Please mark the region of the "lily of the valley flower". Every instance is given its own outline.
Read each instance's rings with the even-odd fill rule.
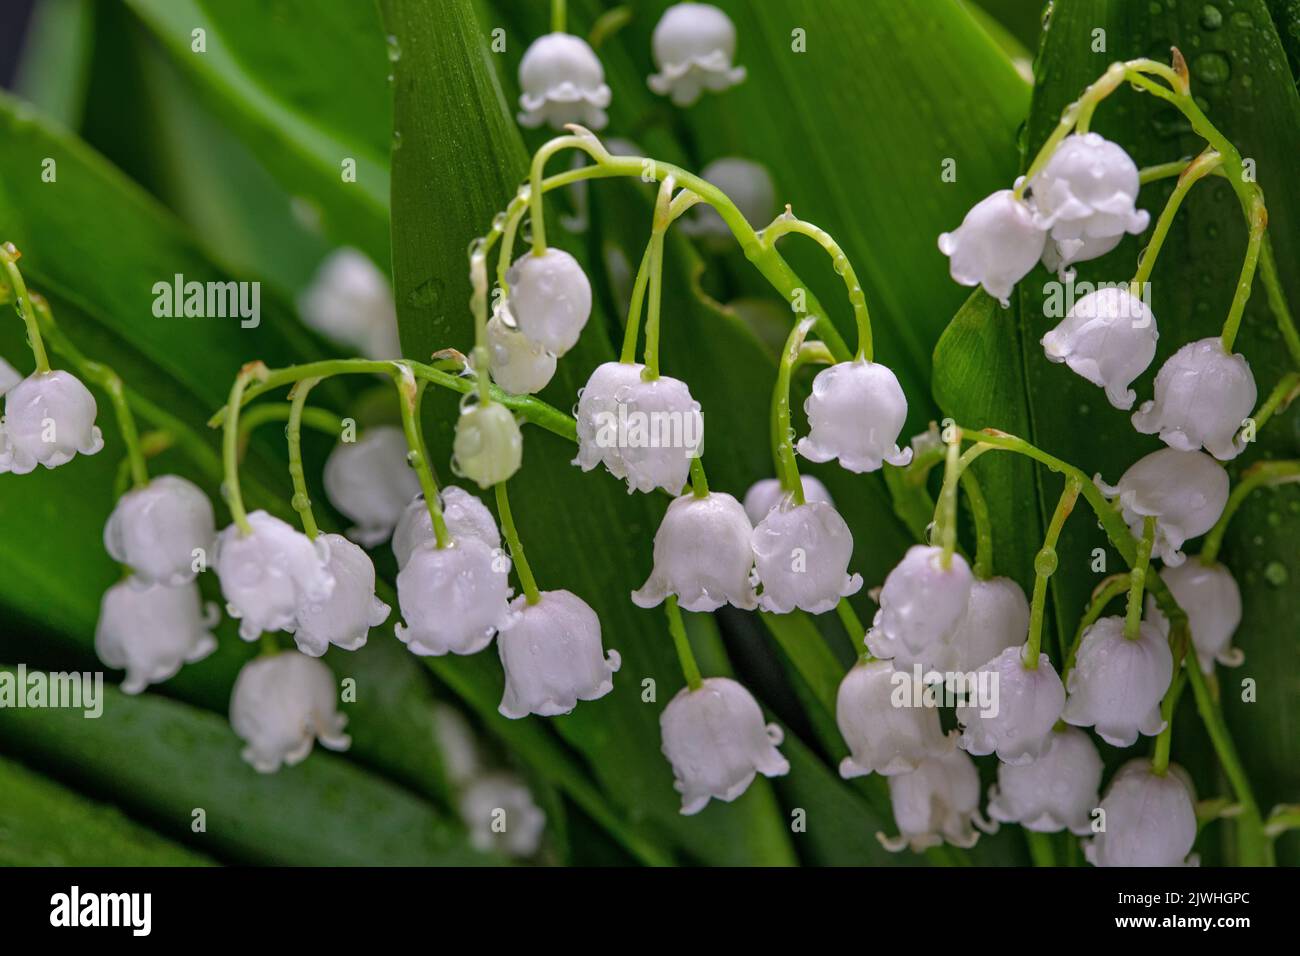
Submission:
[[[513,622],[498,637],[498,649],[505,675],[505,688],[498,712],[515,720],[529,715],[554,716],[570,713],[580,701],[593,701],[612,691],[612,675],[620,669],[622,659],[616,650],[603,650],[600,623],[595,611],[580,598],[566,590],[543,591],[536,604],[529,604],[523,594],[511,604]]]
[[[473,779],[457,796],[458,811],[468,831],[471,845],[482,852],[499,851],[511,857],[523,859],[533,856],[540,847],[546,820],[545,814],[537,805],[529,788],[522,780],[508,773],[495,772]]]
[[[92,455],[103,449],[101,429],[94,425],[97,409],[94,397],[81,381],[66,370],[33,373],[5,391],[5,417],[0,423],[0,473],[27,474],[39,464],[50,470],[68,462],[77,454]]]
[[[1155,398],[1143,404],[1131,419],[1135,429],[1144,434],[1157,434],[1171,448],[1187,451],[1204,449],[1221,461],[1233,460],[1245,447],[1245,442],[1237,438],[1237,433],[1253,409],[1257,396],[1257,389],[1248,361],[1240,354],[1227,355],[1219,336],[1187,343],[1171,356],[1157,373],[1154,386]]]
[[[226,527],[218,537],[214,567],[220,581],[229,614],[241,621],[239,632],[244,641],[254,641],[263,632],[289,629],[294,626],[299,608],[306,604],[326,601],[332,592],[334,580],[329,570],[328,544],[321,537],[313,541],[283,521],[259,510],[246,516],[252,531],[244,535],[236,524]]]
[[[898,696],[900,684],[905,685],[905,704],[913,700],[912,678],[898,673],[886,660],[857,663],[845,676],[838,689],[836,712],[838,727],[851,753],[840,762],[839,773],[845,779],[875,773],[891,776],[916,770],[925,759],[942,756],[956,748],[956,734],[945,735],[941,729],[937,706],[899,706]]]
[[[751,227],[761,228],[771,220],[776,206],[776,188],[769,171],[761,164],[743,157],[721,157],[706,165],[699,176],[729,196]],[[729,240],[732,236],[732,232],[712,205],[701,203],[688,212],[681,222],[680,228],[686,234],[711,240]],[[788,311],[785,315],[785,324],[788,325]]]
[[[970,210],[959,227],[951,233],[943,233],[938,240],[939,249],[950,258],[950,273],[953,280],[964,286],[980,285],[1006,308],[1013,286],[1030,272],[1043,254],[1047,233],[1035,223],[1033,213],[1028,203],[1015,197],[1011,190],[1000,190],[983,199]]]
[[[1057,832],[1066,829],[1079,836],[1091,832],[1092,812],[1098,805],[1103,764],[1096,747],[1086,733],[1072,727],[1051,733],[1046,752],[1030,762],[1015,765],[999,763],[997,784],[990,789],[988,807],[989,817],[1004,823],[1017,823],[1034,832]]]
[[[1240,590],[1231,572],[1221,563],[1207,565],[1197,559],[1175,567],[1161,569],[1160,574],[1179,606],[1186,612],[1198,663],[1205,674],[1213,673],[1215,662],[1228,667],[1238,667],[1244,660],[1243,651],[1230,645],[1242,617],[1242,600]],[[1168,622],[1160,612],[1153,597],[1148,595],[1146,608],[1148,618],[1156,622],[1167,632]]]
[[[704,90],[719,92],[741,83],[747,73],[743,66],[733,66],[737,40],[735,26],[725,12],[712,5],[699,3],[680,3],[667,8],[652,33],[652,48],[655,62],[660,72],[648,77],[648,85],[657,94],[671,96],[674,106],[685,107],[695,104]]]
[[[216,538],[213,507],[207,496],[190,481],[174,475],[163,475],[151,480],[146,486],[128,491],[119,499],[104,528],[104,547],[114,560],[131,568],[138,583],[177,586],[193,580],[207,562]]]
[[[902,467],[912,460],[912,448],[900,450],[897,441],[907,415],[906,397],[894,373],[885,366],[864,359],[834,364],[818,373],[805,407],[811,430],[809,435],[798,442],[798,453],[812,461],[821,462],[837,459],[842,467],[858,473],[880,470],[884,461]]]
[[[997,826],[982,818],[979,811],[980,789],[979,775],[974,763],[965,752],[955,749],[945,755],[924,760],[915,770],[888,778],[893,813],[900,832],[897,837],[889,838],[878,832],[877,837],[888,851],[897,852],[909,847],[917,853],[946,842],[961,848],[970,848],[978,841],[979,835],[972,823],[989,833],[995,831]]]
[[[819,614],[834,608],[841,598],[856,593],[862,586],[862,576],[847,571],[853,550],[853,536],[847,524],[833,506],[822,501],[797,505],[785,498],[779,506],[771,510],[754,529],[752,543],[758,577],[764,587],[758,602],[764,610],[784,614],[798,608],[812,614]]]
[[[1197,836],[1194,787],[1185,769],[1172,763],[1164,775],[1153,773],[1150,760],[1140,757],[1128,762],[1116,773],[1101,801],[1100,808],[1105,814],[1105,829],[1084,845],[1085,858],[1097,867],[1164,867],[1198,865],[1195,856],[1188,857]]]
[[[775,724],[766,724],[757,702],[747,689],[727,677],[706,678],[698,689],[683,688],[667,705],[660,717],[663,752],[673,767],[676,789],[682,796],[681,814],[692,815],[702,810],[711,798],[731,803],[749,787],[758,772],[770,777],[788,774],[789,764],[776,747],[783,741],[783,731]]]
[[[95,637],[96,653],[106,666],[126,670],[120,689],[127,694],[139,693],[149,685],[163,682],[175,675],[184,664],[200,661],[216,650],[217,642],[211,631],[219,619],[219,611],[213,602],[202,603],[197,585],[192,581],[174,586],[165,586],[129,578],[112,586],[103,596]]]
[[[1094,132],[1066,136],[1043,169],[1030,182],[1036,221],[1040,228],[1050,230],[1054,240],[1100,238],[1141,233],[1148,225],[1149,213],[1135,208],[1140,184],[1138,166],[1123,148]]]
[[[950,654],[948,660],[935,666],[942,670],[949,669],[964,672],[972,671],[999,655],[1003,650],[1023,644],[1028,631],[1030,607],[1023,591],[1015,581],[1004,577],[994,577],[986,580],[973,579],[966,613],[949,642]]]
[[[673,500],[669,506],[654,539],[654,566],[652,574],[640,590],[633,592],[632,599],[639,607],[657,607],[669,594],[678,596],[680,606],[687,611],[711,612],[728,603],[746,610],[757,607],[757,600],[750,579],[754,558],[751,546],[752,527],[743,507],[730,494],[714,492],[700,498],[689,492]]]
[[[317,740],[326,748],[337,751],[347,750],[351,741],[343,731],[348,717],[338,712],[338,692],[335,678],[327,666],[321,661],[291,651],[255,658],[243,666],[235,682],[230,705],[230,721],[235,732],[246,744],[241,756],[260,773],[276,772],[282,765],[293,766],[306,758]]]
[[[507,306],[501,306],[487,324],[488,345],[490,352],[490,369],[493,380],[505,391],[514,394],[532,394],[540,391],[551,381],[557,367],[557,357],[542,345],[530,339],[520,330]]]
[[[1126,289],[1108,286],[1087,294],[1074,303],[1061,323],[1041,339],[1048,360],[1067,364],[1072,371],[1105,390],[1107,398],[1114,407],[1125,410],[1132,408],[1136,394],[1128,385],[1149,366],[1155,354],[1158,334],[1154,315],[1145,303]]]
[[[1127,469],[1115,486],[1106,485],[1097,475],[1093,480],[1107,497],[1118,497],[1125,521],[1134,535],[1140,537],[1143,531],[1144,516],[1155,516],[1157,520],[1153,554],[1171,567],[1181,565],[1186,558],[1180,549],[1184,542],[1208,532],[1221,516],[1228,500],[1230,483],[1226,470],[1211,457],[1201,452],[1165,448],[1145,456]]]
[[[441,656],[447,654],[474,654],[486,647],[496,633],[510,624],[508,572],[512,563],[504,553],[491,549],[477,537],[454,538],[450,546],[441,549],[428,544],[416,547],[397,577],[398,600],[405,624],[396,624],[395,634],[413,653],[423,656]]]
[[[986,701],[971,701],[956,707],[956,717],[963,730],[960,745],[971,755],[983,755],[995,752],[1003,763],[1015,765],[1026,764],[1040,757],[1051,743],[1052,732],[1065,704],[1065,689],[1048,656],[1040,653],[1037,668],[1026,668],[1024,656],[1029,648],[1025,645],[1008,648],[979,668],[977,674],[988,673],[998,686],[997,707],[986,709]]]
[[[523,442],[519,426],[512,412],[501,403],[494,402],[470,404],[463,409],[457,421],[453,445],[453,466],[457,473],[472,480],[484,489],[507,480],[517,472],[522,464]]]
[[[1121,233],[1106,237],[1086,237],[1071,239],[1059,239],[1049,238],[1043,251],[1042,262],[1047,270],[1055,273],[1063,281],[1073,276],[1073,272],[1070,268],[1074,263],[1097,259],[1111,251],[1118,245],[1122,238]]]
[[[21,381],[24,377],[2,357],[0,357],[0,396],[2,396],[10,389]]]
[[[631,387],[640,382],[643,366],[635,363],[605,362],[593,371],[586,385],[579,390],[575,415],[578,446],[578,453],[572,463],[588,472],[602,463],[613,476],[621,479],[627,477],[617,427],[619,406],[626,398]],[[611,422],[615,426],[611,438]]]
[[[492,551],[501,548],[501,536],[491,512],[476,496],[456,486],[446,486],[439,493],[438,498],[451,541],[458,541],[466,537],[477,538]],[[393,535],[392,546],[399,570],[405,567],[412,553],[424,544],[432,545],[436,540],[431,517],[423,495],[416,495],[404,509]]]
[[[896,668],[909,669],[918,663],[926,670],[947,657],[949,644],[966,614],[974,577],[965,558],[953,553],[949,568],[942,567],[942,548],[916,545],[909,548],[903,559],[888,575],[881,590],[878,609],[865,642],[873,655],[882,659],[892,659]]]
[[[1100,618],[1084,632],[1074,665],[1067,677],[1068,699],[1061,717],[1068,723],[1082,727],[1093,726],[1103,739],[1116,747],[1127,747],[1136,742],[1139,733],[1154,737],[1164,729],[1165,722],[1160,712],[1161,701],[1169,687],[1173,671],[1173,660],[1166,636],[1155,622],[1143,620],[1138,638],[1131,640],[1124,636],[1124,618],[1114,616]]]
[[[346,650],[356,650],[365,644],[370,629],[383,623],[389,615],[390,607],[375,596],[375,569],[370,557],[356,544],[339,534],[324,534],[329,553],[328,570],[334,580],[334,586],[329,596],[322,601],[308,601],[299,607],[293,631],[298,650],[309,656],[320,657],[332,644]]]
[[[323,260],[310,284],[296,300],[303,322],[335,343],[373,360],[400,359],[402,355],[399,341],[395,306],[388,278],[366,255],[356,249],[344,247],[333,252]]]
[[[348,531],[348,536],[368,549],[389,538],[409,501],[419,492],[419,480],[407,460],[408,448],[402,429],[392,426],[379,426],[366,430],[356,442],[342,442],[335,446],[326,461],[323,473],[323,484],[329,500],[337,510],[357,525]]]
[[[590,283],[581,266],[573,256],[552,246],[539,255],[531,251],[526,252],[513,262],[507,274],[510,291],[509,305],[515,324],[527,339],[557,356],[562,356],[576,344],[590,316],[592,305],[592,292]]]
[[[528,47],[519,65],[520,105],[523,112],[517,115],[519,123],[527,128],[535,128],[545,123],[557,130],[572,122],[594,130],[601,130],[607,123],[606,109],[611,101],[611,90],[606,83],[602,64],[590,45],[580,38],[564,33],[551,33],[540,37]]]
[[[782,499],[789,498],[778,479],[770,478],[755,482],[746,492],[743,502],[744,507],[751,524],[756,525],[762,521],[772,509],[780,505]],[[803,473],[800,478],[804,498],[806,503],[823,502],[833,506],[833,502],[828,489],[818,478]]]

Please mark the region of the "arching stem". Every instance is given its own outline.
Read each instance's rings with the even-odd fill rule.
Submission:
[[[534,605],[539,602],[541,595],[530,567],[527,561],[522,543],[518,534],[511,509],[507,491],[506,482],[499,482],[494,486],[497,505],[503,533],[507,542],[511,559],[519,576],[527,604]]]
[[[299,516],[304,532],[308,538],[315,539],[320,532],[315,520],[302,462],[301,443],[301,428],[306,399],[312,388],[319,383],[320,379],[305,379],[295,384],[292,390],[290,408],[286,432],[289,468],[294,491],[291,504]]]
[[[1040,657],[1047,585],[1058,564],[1056,546],[1066,520],[1072,511],[1083,486],[1078,477],[1069,476],[1066,482],[1051,519],[1041,548],[1035,558],[1035,580],[1031,602],[1029,632],[1023,663],[1026,669],[1032,670],[1037,668]]]
[[[437,485],[430,468],[417,413],[421,388],[417,382],[408,363],[396,363],[398,367],[392,374],[398,393],[403,428],[408,447],[408,461],[415,470],[431,519],[437,548],[445,548],[452,542],[441,510]]]
[[[1145,516],[1143,523],[1143,533],[1138,542],[1136,558],[1130,571],[1124,634],[1128,640],[1137,640],[1140,635],[1140,628],[1143,610],[1143,593],[1156,531],[1157,519],[1153,516]]]
[[[797,323],[788,336],[779,366],[776,384],[774,388],[771,413],[771,439],[775,466],[783,491],[792,495],[795,505],[805,504],[795,453],[791,424],[790,395],[792,371],[799,358],[804,340],[816,323],[816,318],[808,317]]]
[[[702,677],[688,639],[676,595],[669,595],[665,600],[664,604],[670,632],[687,686],[692,691],[698,690],[702,685]]]
[[[34,357],[36,373],[44,373],[50,371],[50,364],[35,312],[24,280],[16,262],[22,255],[11,242],[5,242],[0,245],[0,263],[8,276],[9,283],[12,288],[15,306],[26,327],[28,342]]]

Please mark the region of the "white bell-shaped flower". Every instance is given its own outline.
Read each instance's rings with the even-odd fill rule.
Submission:
[[[366,430],[356,442],[340,442],[332,450],[326,461],[323,473],[323,484],[331,505],[356,524],[348,530],[348,536],[366,548],[374,547],[390,537],[407,504],[420,490],[418,477],[408,462],[408,446],[402,430],[394,426],[378,426]]]
[[[950,640],[950,656],[941,669],[969,672],[990,661],[1006,649],[1023,645],[1028,631],[1030,608],[1024,592],[1016,582],[1004,577],[994,577],[986,580],[973,579],[966,613]]]
[[[1227,667],[1238,667],[1244,660],[1244,652],[1231,646],[1231,641],[1241,621],[1243,608],[1240,590],[1229,569],[1218,562],[1208,566],[1199,560],[1193,560],[1176,567],[1161,568],[1160,575],[1179,605],[1187,615],[1192,640],[1200,667],[1205,674],[1213,673],[1215,662]],[[1158,623],[1167,634],[1168,624],[1152,596],[1148,594],[1146,603],[1147,617]]]
[[[674,770],[675,788],[682,796],[681,814],[692,815],[702,811],[711,798],[731,803],[749,787],[758,772],[768,777],[786,775],[789,764],[777,748],[785,736],[779,725],[765,723],[761,709],[751,693],[740,684],[726,677],[706,678],[698,689],[684,688],[673,697],[660,716],[662,750]]]
[[[906,397],[894,373],[884,365],[859,359],[830,366],[817,374],[805,406],[811,434],[799,440],[797,449],[802,456],[814,462],[824,462],[837,459],[842,467],[856,473],[877,471],[885,461],[896,466],[906,466],[912,459],[912,448],[900,449],[897,440],[907,416]]]
[[[78,453],[91,456],[103,448],[102,431],[94,424],[97,410],[94,397],[81,381],[65,370],[53,370],[43,373],[35,372],[5,391],[5,416],[0,425],[0,473],[27,474],[39,464],[51,469],[67,463]]]
[[[1100,618],[1084,632],[1073,667],[1067,677],[1068,699],[1061,717],[1068,723],[1082,727],[1093,726],[1104,740],[1117,747],[1128,747],[1135,743],[1139,733],[1154,737],[1164,729],[1165,723],[1160,712],[1161,701],[1169,687],[1173,671],[1173,660],[1166,636],[1155,622],[1144,620],[1141,624],[1138,638],[1131,640],[1124,636],[1125,618],[1114,616]]]
[[[434,703],[433,708],[433,728],[443,772],[449,783],[456,787],[463,787],[481,774],[482,770],[478,743],[474,731],[465,716],[453,706],[443,703]]]
[[[0,357],[0,396],[2,396],[14,386],[23,380],[23,376],[2,357]]]
[[[914,678],[905,672],[896,671],[888,661],[871,661],[857,663],[842,680],[837,693],[836,716],[839,729],[851,753],[841,761],[839,771],[844,780],[873,773],[890,776],[913,771],[926,759],[942,756],[956,747],[956,735],[942,733],[937,706],[914,706],[918,696]]]
[[[578,453],[572,463],[587,472],[602,463],[613,476],[621,479],[627,477],[619,442],[618,410],[630,387],[639,382],[644,366],[633,363],[607,362],[598,366],[592,373],[586,385],[579,390],[575,413],[578,448]]]
[[[389,615],[390,606],[375,596],[375,568],[370,558],[357,544],[338,534],[324,534],[329,552],[328,570],[335,582],[329,597],[322,601],[309,601],[300,606],[293,632],[298,649],[308,656],[319,657],[333,644],[345,650],[355,650],[365,645],[370,629],[383,623]]]
[[[961,848],[971,848],[980,836],[972,824],[992,833],[997,827],[982,818],[979,811],[980,781],[975,764],[965,752],[955,749],[944,755],[924,760],[915,770],[888,777],[892,808],[900,833],[894,839],[877,832],[877,837],[887,850],[897,853],[908,847],[917,853],[946,842]]]
[[[1085,295],[1074,303],[1063,320],[1041,339],[1047,358],[1054,363],[1066,363],[1072,371],[1105,390],[1107,398],[1114,407],[1125,410],[1132,408],[1136,393],[1129,387],[1131,382],[1149,366],[1155,355],[1158,333],[1154,315],[1145,303],[1125,288],[1108,286]]]
[[[621,666],[621,657],[615,649],[603,650],[599,619],[593,609],[579,597],[566,590],[543,591],[537,603],[530,605],[522,594],[512,602],[513,623],[498,637],[498,649],[505,675],[505,688],[498,712],[514,720],[530,715],[555,716],[570,713],[580,701],[597,700],[612,691],[612,676]]]
[[[632,593],[632,601],[642,608],[657,607],[668,595],[676,595],[682,608],[689,611],[710,612],[728,603],[746,610],[757,607],[757,599],[750,579],[754,558],[751,546],[752,526],[741,504],[731,495],[715,492],[700,498],[689,492],[670,503],[654,539],[654,566],[651,576],[639,590]]]
[[[1029,646],[1023,645],[1008,648],[978,668],[975,675],[977,694],[956,708],[956,717],[963,730],[960,746],[974,756],[996,753],[1001,762],[1016,765],[1025,764],[1040,757],[1051,743],[1052,729],[1060,717],[1065,703],[1065,689],[1048,656],[1040,653],[1037,667],[1029,670],[1023,661]],[[977,690],[986,686],[997,688],[984,700]]]
[[[678,3],[666,10],[652,33],[652,49],[658,73],[650,75],[647,82],[653,92],[670,97],[677,107],[689,107],[699,99],[703,91],[721,92],[744,81],[747,72],[743,66],[733,66],[737,40],[735,27],[730,18],[716,6],[699,3]]]
[[[526,338],[557,356],[562,356],[576,344],[590,316],[592,307],[592,290],[587,276],[575,258],[564,250],[549,247],[539,256],[529,250],[513,262],[507,274],[510,291],[510,309],[516,325]]]
[[[1140,185],[1137,165],[1122,147],[1093,132],[1066,136],[1043,169],[1030,180],[1036,223],[1057,239],[1098,238],[1141,233],[1149,224],[1149,213],[1135,208]]]
[[[716,159],[704,167],[700,173],[701,178],[716,187],[729,197],[750,225],[757,229],[765,226],[772,220],[776,206],[776,189],[770,173],[764,165],[747,158],[730,156]],[[680,220],[680,229],[688,235],[709,240],[730,240],[733,234],[717,211],[708,203],[699,203]],[[789,312],[785,309],[782,313],[783,323],[788,333]]]
[[[1063,281],[1075,274],[1070,267],[1075,263],[1097,259],[1113,250],[1121,241],[1123,235],[1117,234],[1112,236],[1102,237],[1086,237],[1071,239],[1061,239],[1049,238],[1045,246],[1041,261],[1047,270],[1056,274]]]
[[[373,360],[401,359],[402,355],[398,334],[396,310],[388,277],[365,254],[354,248],[344,247],[334,251],[322,261],[310,283],[297,299],[298,310],[304,323],[336,344]]]
[[[855,593],[863,587],[861,575],[847,572],[853,549],[853,537],[848,525],[832,505],[824,502],[808,502],[799,506],[786,497],[778,507],[772,509],[754,529],[752,543],[758,577],[764,587],[758,602],[763,609],[775,613],[788,613],[796,608],[818,615],[834,608],[841,598]]]
[[[892,659],[896,668],[910,669],[917,664],[928,670],[946,659],[950,642],[962,622],[968,608],[973,579],[969,565],[961,555],[955,553],[947,570],[942,565],[942,548],[916,545],[909,548],[903,559],[887,576],[879,596],[879,608],[865,642],[873,655],[882,659]]]
[[[539,37],[526,50],[519,66],[520,104],[519,123],[527,128],[535,128],[545,123],[557,130],[572,122],[594,130],[604,129],[608,119],[605,110],[611,102],[611,89],[606,83],[602,64],[590,45],[578,37],[565,33],[551,33]]]
[[[477,538],[493,550],[501,548],[501,536],[491,512],[476,496],[456,486],[446,486],[439,493],[439,500],[444,521],[452,542],[468,537]],[[399,570],[405,567],[412,553],[423,545],[433,545],[436,540],[432,520],[423,495],[417,495],[405,508],[393,534],[392,546]]]
[[[95,635],[95,651],[104,665],[126,671],[120,690],[129,694],[140,693],[146,686],[169,680],[185,664],[200,661],[216,650],[217,642],[211,631],[220,618],[215,603],[201,601],[198,587],[193,581],[170,587],[129,578],[114,585],[104,593]]]
[[[1135,536],[1142,536],[1144,516],[1157,517],[1153,554],[1171,567],[1181,565],[1186,558],[1180,549],[1184,542],[1208,532],[1221,516],[1228,500],[1230,481],[1224,468],[1210,456],[1198,451],[1187,451],[1165,448],[1147,455],[1128,468],[1115,486],[1108,486],[1096,475],[1093,480],[1107,497],[1118,497],[1124,519]]]
[[[938,241],[939,249],[950,258],[950,274],[953,280],[964,286],[980,285],[1006,309],[1013,286],[1030,272],[1043,254],[1047,233],[1034,223],[1034,215],[1028,203],[1015,197],[1011,190],[1000,190],[980,201],[968,212],[960,226],[954,232],[941,234]]]
[[[222,531],[218,538],[214,568],[219,578],[230,616],[241,620],[239,635],[246,641],[256,640],[261,633],[291,629],[296,621],[298,609],[304,605],[329,599],[335,581],[329,570],[329,547],[323,538],[312,540],[283,521],[259,510],[246,516],[252,532],[244,535],[234,523]]]
[[[397,577],[398,600],[405,624],[396,624],[395,634],[413,653],[423,656],[441,656],[447,654],[474,654],[486,647],[497,632],[511,624],[508,573],[512,562],[502,551],[490,549],[481,539],[467,536],[455,540],[445,549],[426,544],[416,548]]]
[[[771,478],[755,482],[746,492],[743,503],[747,515],[754,526],[760,523],[767,514],[789,496],[782,487],[779,479]],[[832,505],[834,504],[828,489],[818,478],[803,473],[800,478],[805,503],[823,502]]]
[[[348,718],[338,710],[338,687],[332,672],[323,662],[295,652],[285,652],[254,658],[242,667],[233,688],[229,718],[235,732],[246,744],[241,756],[260,773],[276,772],[282,765],[293,766],[305,760],[317,740],[326,748],[337,751],[346,750],[352,741],[343,731]]]
[[[138,583],[177,586],[193,580],[199,571],[206,566],[216,538],[214,512],[210,500],[196,485],[176,475],[163,475],[151,480],[146,486],[128,491],[119,499],[104,528],[104,548],[114,560],[131,568]]]
[[[499,852],[511,857],[523,859],[533,856],[540,847],[546,820],[545,814],[537,805],[529,788],[522,780],[508,773],[495,772],[473,779],[457,796],[457,807],[468,832],[471,845],[482,852]]]
[[[1144,434],[1156,434],[1170,447],[1186,451],[1204,449],[1221,461],[1231,460],[1243,451],[1246,443],[1236,437],[1245,419],[1252,413],[1257,396],[1257,389],[1248,361],[1240,354],[1227,355],[1219,337],[1215,336],[1185,344],[1167,360],[1157,374],[1154,385],[1155,400],[1145,402],[1132,417],[1133,428]]]
[[[1103,772],[1103,764],[1096,747],[1085,732],[1069,727],[1052,733],[1046,752],[1028,763],[1016,764],[1000,763],[998,769],[998,782],[989,790],[988,815],[999,822],[1019,824],[1034,832],[1059,832],[1066,829],[1079,836],[1091,832],[1092,813],[1099,803],[1099,789]]]
[[[487,332],[491,375],[496,384],[505,391],[514,394],[533,394],[542,390],[551,380],[557,368],[557,356],[540,344],[530,339],[520,330],[507,306],[502,306],[487,323]]]
[[[494,402],[467,404],[457,420],[453,445],[453,470],[459,475],[470,479],[484,489],[507,480],[517,472],[522,464],[523,440],[519,425],[512,412],[502,404]]]
[[[1150,759],[1138,758],[1125,763],[1115,775],[1100,803],[1105,815],[1105,829],[1083,845],[1087,861],[1098,867],[1177,867],[1198,865],[1195,855],[1190,856],[1198,831],[1195,807],[1195,790],[1190,777],[1182,767],[1171,763],[1164,775],[1153,773]]]

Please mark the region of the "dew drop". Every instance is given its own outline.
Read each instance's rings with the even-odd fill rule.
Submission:
[[[387,52],[388,60],[393,63],[397,63],[401,58],[401,50],[398,38],[394,34],[389,34],[386,39]]]
[[[1222,26],[1223,18],[1221,11],[1217,7],[1212,4],[1207,3],[1203,9],[1200,18],[1200,23],[1203,28],[1210,31],[1217,30]]]
[[[1195,57],[1192,64],[1192,72],[1199,81],[1209,85],[1215,85],[1225,82],[1230,76],[1231,68],[1228,58],[1221,52],[1205,52]]]
[[[1264,577],[1272,586],[1281,586],[1287,582],[1289,575],[1286,567],[1280,561],[1272,561],[1264,568]]]

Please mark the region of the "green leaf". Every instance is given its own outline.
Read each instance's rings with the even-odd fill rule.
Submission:
[[[75,129],[80,121],[85,104],[95,26],[94,5],[90,0],[42,0],[34,8],[21,55],[14,87],[23,97],[38,106],[44,114],[53,118],[69,129]]]
[[[160,832],[184,838],[203,852],[232,862],[283,865],[470,865],[500,862],[469,848],[464,831],[411,793],[362,771],[340,757],[318,751],[302,764],[270,775],[256,775],[240,760],[240,744],[223,718],[153,695],[131,698],[106,685],[101,716],[88,720],[80,709],[0,707],[0,742],[27,762],[101,792],[137,816],[149,818]],[[192,830],[198,809],[204,810],[205,831]],[[0,668],[17,680],[15,668]]]

